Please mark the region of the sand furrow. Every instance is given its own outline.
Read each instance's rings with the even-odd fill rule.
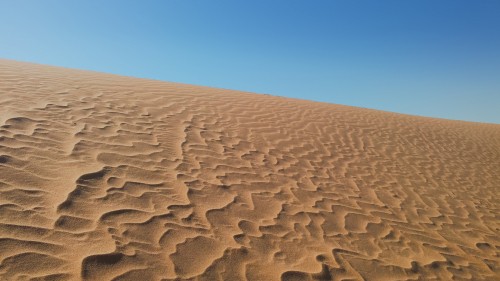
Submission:
[[[106,74],[0,60],[0,256],[0,280],[468,280],[495,280],[500,278],[500,125],[435,119],[226,90],[117,76]]]

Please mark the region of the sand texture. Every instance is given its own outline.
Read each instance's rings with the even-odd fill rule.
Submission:
[[[412,116],[352,107],[120,76],[10,61],[0,59],[0,280],[423,280],[500,280],[500,125],[465,122]]]

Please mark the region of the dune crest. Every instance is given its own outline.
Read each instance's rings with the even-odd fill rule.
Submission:
[[[358,108],[196,86],[141,79],[4,60],[0,62],[0,280],[420,280],[500,280],[500,125],[433,119]]]

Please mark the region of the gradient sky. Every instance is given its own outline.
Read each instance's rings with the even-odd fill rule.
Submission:
[[[233,89],[372,108],[411,114],[474,121],[500,123],[500,1],[494,0],[421,0],[363,1],[359,0],[327,1],[268,0],[264,1],[195,0],[135,1],[69,1],[0,0],[0,57],[5,58],[148,78]]]

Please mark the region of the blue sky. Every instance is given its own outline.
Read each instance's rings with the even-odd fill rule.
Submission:
[[[372,108],[411,114],[474,121],[500,123],[500,1],[494,0],[469,1],[453,0],[364,1],[360,0],[325,1],[269,0],[237,1],[221,0],[109,1],[0,0],[0,57],[140,77],[233,89]]]

